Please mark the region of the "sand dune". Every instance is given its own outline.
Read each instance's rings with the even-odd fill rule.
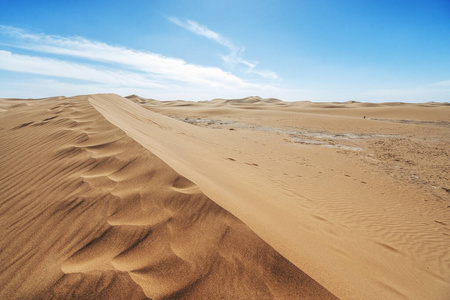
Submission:
[[[1,104],[5,111],[1,116],[1,201],[0,212],[2,229],[0,258],[2,262],[0,282],[0,299],[44,298],[72,298],[134,299],[171,297],[195,299],[242,299],[335,298],[330,293],[280,255],[251,231],[244,223],[206,197],[195,184],[180,175],[105,119],[89,104],[87,95],[71,98],[22,101],[3,100]]]
[[[95,96],[90,100],[105,117],[169,164],[176,170],[196,183],[204,193],[249,225],[254,231],[284,256],[339,297],[348,298],[445,298],[449,291],[448,279],[448,242],[445,238],[446,223],[437,226],[435,220],[448,220],[446,180],[425,183],[401,182],[404,173],[393,174],[397,180],[393,180],[391,174],[379,174],[380,168],[371,168],[369,164],[375,159],[383,170],[383,162],[376,155],[392,157],[394,163],[408,165],[407,159],[403,162],[395,156],[409,155],[409,148],[380,150],[377,145],[396,145],[395,141],[404,139],[403,135],[414,133],[416,137],[433,139],[436,144],[422,147],[424,151],[434,152],[441,168],[434,172],[431,165],[424,165],[431,179],[447,174],[448,168],[445,162],[448,154],[449,130],[438,123],[429,125],[402,124],[338,115],[328,115],[294,111],[277,112],[256,108],[235,110],[231,116],[229,108],[221,115],[220,110],[207,108],[208,104],[197,104],[194,111],[192,106],[184,113],[192,116],[214,112],[223,120],[238,119],[231,126],[239,125],[237,131],[221,130],[219,135],[216,131],[196,126],[189,126],[141,109],[137,106],[113,96]],[[312,147],[307,143],[296,143],[292,138],[301,135],[322,140],[325,147]],[[180,116],[185,108],[175,106],[161,109],[154,106],[153,110]],[[296,123],[307,130],[293,131],[291,125]],[[370,157],[363,151],[354,151],[371,146]],[[436,194],[429,195],[425,188],[437,189]],[[441,202],[427,203],[431,196]],[[435,122],[448,115],[438,114]],[[368,165],[361,167],[361,160],[369,161]],[[121,111],[126,111],[126,117],[118,117]],[[322,132],[327,128],[337,132]],[[284,128],[268,127],[275,124]],[[437,250],[439,262],[434,259]]]
[[[175,101],[158,101],[133,95],[125,98],[115,95],[90,95],[68,98],[53,98],[34,100],[0,99],[1,176],[0,181],[1,262],[0,298],[101,298],[274,299],[414,299],[447,299],[450,294],[449,205],[450,106],[443,104],[389,104],[285,102],[257,97],[199,102]]]

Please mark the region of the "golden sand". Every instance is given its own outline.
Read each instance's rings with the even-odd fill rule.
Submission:
[[[0,262],[0,299],[53,298],[140,299],[144,298],[211,299],[448,299],[450,292],[450,163],[450,105],[435,103],[417,104],[387,103],[383,104],[287,102],[255,97],[232,100],[217,99],[207,102],[159,101],[133,96],[125,98],[109,94],[61,97],[31,100],[0,99]]]

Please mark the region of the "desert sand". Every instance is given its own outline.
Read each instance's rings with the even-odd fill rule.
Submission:
[[[0,99],[0,299],[56,298],[130,299],[450,299],[450,105],[446,103],[407,104],[403,103],[330,103],[290,102],[254,97],[196,102],[152,100],[133,95],[125,98],[111,94],[36,99]]]

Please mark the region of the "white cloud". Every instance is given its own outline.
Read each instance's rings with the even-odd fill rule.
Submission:
[[[33,56],[14,54],[8,51],[0,50],[0,69],[11,71],[20,72],[75,79],[95,82],[112,84],[120,86],[151,87],[163,88],[164,86],[156,83],[141,75],[134,73],[115,70],[111,70],[96,68],[86,65],[54,59]]]
[[[10,79],[0,80],[0,98],[41,98],[53,96],[73,96],[83,94],[108,93],[113,93],[125,96],[132,94],[137,94],[143,97],[152,98],[160,100],[174,100],[178,99],[195,101],[202,100],[210,100],[214,98],[240,98],[251,95],[259,95],[265,97],[272,97],[284,100],[304,100],[310,98],[310,91],[299,90],[295,89],[282,89],[274,87],[268,87],[261,89],[231,89],[203,88],[193,86],[180,88],[164,89],[140,87],[118,86],[113,84],[105,83],[75,82],[68,82],[61,78],[52,79],[39,77],[31,78],[27,76],[27,80],[18,80]]]
[[[443,80],[445,81],[440,81],[432,84],[429,86],[442,87],[450,87],[450,80]]]
[[[246,82],[233,74],[224,71],[219,68],[200,66],[187,63],[180,59],[167,57],[155,53],[138,51],[116,46],[112,46],[101,42],[91,41],[81,37],[65,37],[41,34],[31,34],[17,28],[6,26],[0,26],[0,32],[7,35],[12,36],[14,40],[11,46],[24,49],[47,53],[65,55],[89,59],[94,61],[111,63],[120,65],[127,68],[143,72],[149,77],[161,80],[174,80],[190,84],[229,88],[246,88],[250,87],[257,88],[259,85]]]
[[[226,62],[230,64],[240,64],[244,65],[248,68],[245,72],[256,74],[260,76],[272,79],[278,79],[278,75],[274,72],[270,71],[259,71],[254,69],[258,64],[258,62],[251,62],[243,59],[244,48],[236,46],[232,41],[213,31],[209,29],[205,26],[201,25],[194,21],[187,19],[184,21],[182,21],[177,18],[173,17],[169,17],[168,19],[175,24],[192,32],[198,35],[203,36],[209,39],[213,40],[219,44],[227,48],[231,52],[227,55],[222,55],[221,58]]]
[[[213,40],[222,45],[228,48],[234,52],[239,51],[239,48],[235,46],[232,42],[219,34],[215,32],[210,30],[206,27],[199,24],[194,21],[190,20],[185,20],[187,21],[183,22],[177,18],[173,17],[169,17],[169,20],[176,24],[177,25],[193,32],[197,34],[208,38]]]
[[[268,70],[264,70],[260,71],[254,70],[253,69],[248,72],[253,73],[254,73],[260,76],[268,78],[277,79],[278,77],[276,73]]]
[[[264,97],[280,97],[285,100],[301,100],[305,98],[305,91],[288,89],[265,84],[248,82],[219,68],[202,66],[190,64],[180,59],[168,57],[159,54],[134,50],[89,40],[82,37],[65,37],[42,34],[33,34],[14,27],[0,26],[0,36],[8,38],[2,38],[0,45],[8,45],[8,51],[0,49],[0,97],[44,97],[54,95],[68,95],[107,92],[125,95],[134,93],[162,100],[178,99],[195,100],[205,100],[218,97],[227,98],[238,98],[250,95],[258,95]],[[256,64],[242,60],[241,63],[249,68],[248,73],[258,72],[259,76],[274,77],[277,75],[270,71],[254,70]],[[23,81],[11,79],[9,74],[1,70],[32,74],[36,74]],[[30,50],[27,54],[12,52],[11,48]],[[204,34],[214,36],[212,32],[204,31]],[[56,78],[49,79],[41,76],[51,76]]]

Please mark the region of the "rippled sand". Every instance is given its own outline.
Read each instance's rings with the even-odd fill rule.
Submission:
[[[60,97],[32,100],[0,99],[0,196],[1,248],[0,298],[72,298],[139,299],[143,298],[236,299],[447,299],[450,294],[450,195],[448,157],[450,153],[450,106],[446,104],[390,104],[285,102],[254,97],[232,100],[217,99],[209,102],[159,101],[133,96],[125,98],[115,95],[89,95],[68,98]]]

